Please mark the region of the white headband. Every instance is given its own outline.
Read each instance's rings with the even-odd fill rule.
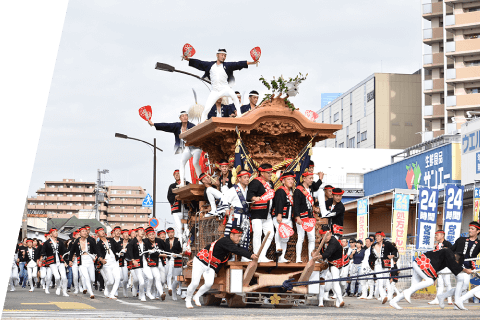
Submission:
[[[227,54],[227,52],[221,51],[217,51],[217,54],[221,53],[226,54]]]
[[[257,94],[249,94],[249,96],[258,96],[256,97],[260,96]]]
[[[185,114],[188,115],[188,113],[184,111],[181,111],[179,115],[179,117]]]

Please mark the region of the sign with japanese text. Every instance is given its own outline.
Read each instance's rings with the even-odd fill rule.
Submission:
[[[363,241],[368,235],[368,198],[363,198],[365,199],[361,199],[357,200],[357,237],[358,239]]]
[[[444,212],[444,223],[445,239],[453,244],[460,236],[461,226],[463,210],[463,196],[464,186],[458,187],[455,185],[447,185],[445,189]]]
[[[365,196],[369,196],[397,188],[410,189],[418,189],[419,186],[426,186],[430,188],[439,190],[444,189],[446,184],[461,184],[460,170],[458,170],[458,163],[454,161],[453,155],[456,154],[460,145],[455,143],[456,149],[452,149],[454,144],[448,144],[407,158],[384,167],[369,172],[364,175],[364,192]]]
[[[426,187],[419,187],[418,192],[418,207],[417,228],[416,249],[419,250],[429,251],[434,249],[434,238],[436,229],[438,205],[438,190],[433,189]]]
[[[408,224],[409,206],[409,194],[394,193],[394,208],[392,218],[393,219],[392,226],[392,233],[391,231],[392,238],[392,242],[395,243],[400,254],[404,254],[406,249],[407,239]]]
[[[474,191],[474,209],[473,220],[478,222],[480,217],[480,188],[475,188]]]

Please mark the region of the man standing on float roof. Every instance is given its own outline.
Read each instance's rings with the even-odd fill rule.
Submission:
[[[203,113],[201,121],[206,121],[209,110],[208,107],[214,105],[217,100],[222,97],[229,97],[233,100],[237,113],[240,111],[240,103],[235,93],[232,89],[235,80],[233,75],[233,71],[240,70],[244,68],[248,68],[248,65],[257,64],[259,61],[251,62],[244,61],[234,62],[225,62],[227,53],[226,49],[218,49],[216,56],[216,61],[203,61],[186,57],[183,58],[189,61],[189,66],[205,72],[202,78],[209,79],[212,85],[212,90],[209,95],[205,104],[205,109]]]

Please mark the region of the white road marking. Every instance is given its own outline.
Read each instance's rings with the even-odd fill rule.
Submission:
[[[117,299],[116,301],[122,304],[139,307],[141,308],[148,309],[161,309],[163,308],[152,306],[147,304],[141,303],[136,302],[136,303],[124,301],[124,300]]]

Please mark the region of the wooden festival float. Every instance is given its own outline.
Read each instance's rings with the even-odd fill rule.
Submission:
[[[253,160],[260,164],[269,163],[275,166],[297,156],[313,137],[312,144],[334,137],[334,132],[341,129],[341,125],[324,124],[311,121],[282,98],[273,97],[263,102],[260,106],[238,118],[229,118],[215,117],[200,124],[179,136],[186,141],[187,146],[199,147],[208,154],[210,162],[214,163],[234,155],[238,136],[240,135]],[[293,262],[287,263],[269,262],[265,263],[229,261],[217,276],[211,290],[203,296],[204,305],[219,305],[224,297],[230,307],[241,307],[247,304],[273,304],[277,307],[288,307],[305,302],[308,297],[318,293],[318,285],[292,287],[293,290],[286,292],[280,288],[269,288],[273,286],[281,286],[285,280],[305,281],[318,279],[320,263],[308,263],[307,236],[303,246],[302,263],[295,263],[295,245],[297,237],[296,231],[288,243],[286,258]],[[191,259],[205,246],[223,236],[223,223],[216,217],[203,217],[204,212],[209,212],[208,208],[199,213],[189,211],[188,228],[195,227],[197,231],[191,247],[192,251]],[[173,190],[182,202],[199,201],[204,204],[204,186],[200,184],[192,184]],[[266,254],[269,259],[276,261],[274,239]],[[188,285],[191,278],[191,265],[184,270],[184,284]],[[317,247],[319,242],[318,229],[322,224],[326,224],[325,218],[317,222]],[[250,264],[249,271],[245,271]]]

